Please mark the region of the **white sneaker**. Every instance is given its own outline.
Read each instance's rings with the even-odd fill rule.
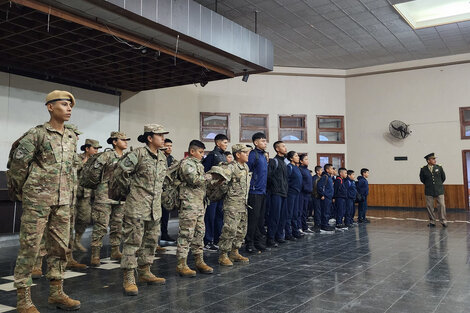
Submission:
[[[328,220],[330,221],[328,222],[330,226],[335,226],[336,224],[336,219],[332,218]]]

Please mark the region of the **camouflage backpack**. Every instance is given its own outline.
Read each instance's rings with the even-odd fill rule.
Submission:
[[[26,181],[27,175],[23,182],[19,186],[15,185],[10,168],[11,162],[13,158],[15,152],[21,140],[28,134],[29,134],[32,129],[38,129],[43,127],[43,125],[38,125],[33,128],[27,131],[12,144],[9,154],[7,164],[6,178],[9,198],[13,201],[22,201],[22,187]],[[42,146],[44,139],[44,132],[39,132],[42,136],[40,139],[40,144],[37,146]],[[36,147],[35,156],[38,152]]]
[[[83,166],[81,170],[79,181],[79,186],[90,189],[96,189],[101,181],[103,172],[104,164],[99,161],[99,156],[104,152],[100,152],[95,154],[88,159]]]
[[[217,180],[211,180],[207,185],[206,192],[206,196],[208,200],[212,202],[216,202],[224,199],[228,191],[229,187],[230,174],[230,170],[227,163],[221,163],[217,166],[213,166],[207,173],[212,174],[217,174],[223,177],[223,181]]]
[[[133,152],[133,148],[131,147],[129,152],[125,153],[119,160],[119,161],[114,164],[113,174],[108,182],[108,198],[117,201],[125,201],[127,196],[130,191],[130,181],[128,176],[123,181],[122,177],[123,177],[122,173],[123,169],[120,165],[129,153]]]
[[[179,179],[179,171],[181,164],[184,159],[177,162],[175,162],[169,167],[163,183],[163,190],[161,200],[162,207],[169,211],[180,207],[180,200],[179,193],[180,187],[183,182]]]

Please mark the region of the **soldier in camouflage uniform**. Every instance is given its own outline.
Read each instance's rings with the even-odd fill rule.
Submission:
[[[191,140],[188,151],[190,156],[182,161],[179,170],[178,175],[182,183],[179,188],[179,193],[181,204],[179,211],[179,232],[177,242],[177,258],[178,262],[176,270],[181,276],[193,277],[197,274],[187,266],[187,258],[190,246],[195,259],[196,269],[203,274],[209,274],[213,273],[213,269],[206,264],[203,259],[203,240],[205,232],[204,216],[205,210],[206,183],[211,180],[212,174],[205,174],[201,161],[204,156],[205,145],[200,140]]]
[[[98,156],[97,163],[103,166],[102,178],[100,183],[94,192],[95,195],[92,212],[94,225],[91,240],[92,253],[90,265],[95,267],[100,266],[100,250],[102,245],[103,237],[107,234],[108,224],[110,227],[110,232],[109,237],[111,248],[111,254],[110,258],[114,260],[121,260],[121,255],[120,248],[122,233],[123,207],[123,202],[113,200],[108,198],[108,183],[112,175],[116,164],[123,155],[124,150],[127,149],[127,143],[130,139],[123,132],[112,131],[106,143],[112,144],[113,149],[105,152]]]
[[[85,231],[87,226],[91,224],[92,190],[78,185],[76,206],[75,207],[75,237],[73,241],[73,248],[82,252],[87,252],[87,250],[81,243],[81,239]],[[80,173],[83,166],[88,160],[91,157],[97,153],[98,149],[102,148],[97,140],[90,139],[86,139],[85,144],[80,147],[80,150],[84,152],[78,155],[79,161],[77,171],[78,178],[80,177]]]
[[[144,134],[138,137],[138,141],[146,144],[146,146],[135,149],[120,160],[114,172],[113,180],[125,190],[129,185],[129,190],[124,207],[123,230],[123,253],[121,261],[121,267],[124,271],[123,286],[126,295],[138,295],[138,290],[135,280],[134,271],[137,267],[140,282],[151,284],[164,284],[166,279],[157,277],[150,272],[150,267],[153,263],[160,230],[162,185],[167,169],[167,162],[164,153],[159,150],[164,144],[164,134],[168,133],[163,126],[156,124],[144,125]]]
[[[237,144],[232,147],[232,151],[235,161],[227,166],[230,173],[230,178],[228,192],[224,199],[224,204],[223,208],[224,214],[224,223],[221,236],[219,243],[219,264],[225,266],[233,266],[233,262],[249,263],[249,259],[240,255],[238,251],[242,244],[247,231],[247,204],[251,175],[247,164],[249,153],[252,150],[243,144]],[[227,254],[230,252],[229,257]]]
[[[50,291],[48,302],[50,306],[57,307],[68,310],[76,310],[80,308],[80,302],[70,298],[64,293],[62,288],[69,241],[70,221],[70,206],[72,202],[72,196],[74,179],[73,174],[77,137],[72,130],[64,126],[64,122],[70,119],[75,100],[72,94],[66,91],[55,91],[47,94],[46,105],[51,117],[49,122],[31,129],[19,142],[8,165],[9,171],[10,188],[14,191],[17,199],[23,202],[23,214],[21,218],[20,239],[20,245],[14,273],[14,284],[17,289],[17,311],[32,313],[38,312],[30,298],[31,272],[39,251],[41,239],[46,230],[46,240],[48,271],[47,277],[50,281]]]

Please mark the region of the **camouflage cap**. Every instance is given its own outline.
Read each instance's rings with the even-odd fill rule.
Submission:
[[[227,181],[231,180],[230,179],[230,171],[228,168],[220,166],[214,166],[206,173],[212,174],[216,174],[221,176]]]
[[[129,141],[130,139],[125,133],[116,131],[112,131],[110,134],[110,136],[107,140],[108,145],[109,144],[112,144],[112,142],[114,139],[118,139],[126,141]]]
[[[71,130],[77,135],[81,135],[84,133],[80,131],[76,125],[72,124],[67,124],[64,126]]]
[[[236,144],[232,146],[232,153],[234,154],[238,152],[248,152],[252,150],[252,149],[243,144]]]
[[[144,125],[144,133],[164,134],[166,134],[170,133],[166,130],[165,130],[163,126],[158,124],[146,124],[148,125]]]
[[[87,139],[86,138],[84,146],[83,144],[80,149],[83,151],[85,151],[85,148],[88,146],[90,146],[94,148],[99,149],[103,147],[101,145],[100,147],[99,141],[91,139]]]
[[[70,92],[66,91],[55,90],[51,92],[46,96],[46,105],[49,103],[61,100],[66,100],[71,102],[71,106],[72,108],[75,104],[75,99],[73,95]]]

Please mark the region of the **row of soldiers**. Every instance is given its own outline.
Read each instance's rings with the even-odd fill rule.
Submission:
[[[138,295],[135,272],[140,283],[155,284],[165,284],[165,279],[154,275],[151,271],[160,232],[161,204],[163,183],[168,171],[167,159],[162,150],[167,132],[163,126],[156,124],[145,125],[143,134],[137,140],[145,145],[126,153],[128,137],[124,133],[112,132],[107,142],[114,148],[93,157],[100,145],[90,139],[82,148],[85,153],[79,158],[76,153],[76,148],[79,132],[73,125],[65,124],[70,118],[75,102],[74,96],[66,91],[55,90],[47,95],[45,104],[50,116],[50,120],[29,130],[13,144],[8,162],[7,180],[11,198],[23,202],[23,214],[21,218],[20,245],[14,273],[14,284],[17,289],[17,311],[24,313],[39,312],[31,300],[32,270],[41,268],[42,258],[46,254],[47,270],[46,278],[51,282],[48,303],[50,307],[77,311],[81,305],[80,301],[70,298],[63,290],[64,270],[68,267],[80,269],[85,266],[73,260],[71,251],[75,248],[85,250],[80,241],[92,214],[94,222],[91,244],[92,250],[91,266],[99,266],[102,241],[110,226],[111,259],[120,259],[123,272],[123,288],[126,295]],[[234,262],[249,263],[249,259],[239,254],[238,250],[242,245],[246,231],[248,192],[251,178],[247,164],[250,148],[242,144],[233,145],[232,150],[235,161],[223,168],[217,167],[206,173],[202,164],[205,147],[200,140],[192,140],[188,149],[189,157],[177,163],[178,178],[182,181],[178,189],[180,225],[177,246],[177,272],[182,276],[192,277],[197,273],[187,266],[188,253],[190,249],[195,259],[196,268],[200,273],[211,274],[214,270],[206,264],[203,257],[204,215],[206,204],[206,187],[224,188],[224,224],[219,245],[219,265],[232,266]],[[89,207],[91,191],[78,186],[78,171],[85,170],[92,157],[93,166],[102,168],[100,180],[95,189],[93,210]],[[109,196],[121,190],[120,196]],[[75,224],[75,239],[71,240],[73,232]],[[122,254],[119,249],[122,241],[123,247]]]

